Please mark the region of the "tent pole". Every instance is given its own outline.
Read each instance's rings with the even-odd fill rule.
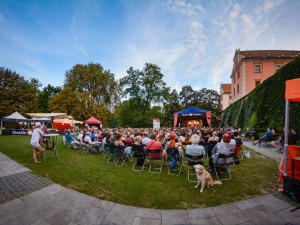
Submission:
[[[284,176],[287,176],[287,162],[288,156],[287,158],[288,148],[288,144],[289,128],[289,108],[290,102],[287,98],[286,100],[286,104],[285,119],[285,137],[284,144],[285,142],[284,147]]]

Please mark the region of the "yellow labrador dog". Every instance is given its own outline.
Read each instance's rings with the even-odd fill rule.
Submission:
[[[212,186],[215,184],[221,185],[223,183],[220,181],[213,181],[213,180],[209,172],[208,173],[202,165],[194,165],[194,169],[195,169],[198,181],[197,185],[195,186],[194,187],[194,188],[198,188],[200,184],[200,182],[202,182],[202,186],[201,187],[200,192],[203,192],[204,187],[207,185],[208,189],[211,185]]]

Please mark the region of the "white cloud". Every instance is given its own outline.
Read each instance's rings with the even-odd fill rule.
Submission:
[[[74,15],[71,23],[70,30],[72,34],[74,43],[77,48],[80,52],[86,56],[87,54],[87,52],[83,47],[80,42],[76,27],[77,19],[78,18]]]

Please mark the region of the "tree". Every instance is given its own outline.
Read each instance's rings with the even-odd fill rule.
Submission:
[[[116,106],[119,104],[120,98],[119,99],[120,92],[118,84],[110,70],[104,70],[100,64],[90,63],[86,65],[79,64],[75,65],[72,69],[66,72],[65,79],[65,86],[70,87],[72,91],[83,93],[87,95],[93,99],[93,107],[99,105],[104,105],[104,107],[114,112]],[[92,107],[90,105],[87,107]]]
[[[95,104],[94,100],[88,93],[84,93],[73,91],[70,87],[66,86],[56,95],[51,98],[49,102],[49,110],[56,112],[63,112],[73,116],[77,120],[85,120],[90,117],[94,116],[102,121],[104,126],[106,127],[110,112],[103,104]]]
[[[37,79],[25,80],[23,76],[21,76],[17,73],[3,67],[0,67],[0,117],[4,117],[9,115],[14,112],[17,111],[22,114],[30,112],[36,112],[38,108],[38,104],[37,97],[39,91],[38,88],[41,85]]]
[[[41,90],[38,97],[39,105],[39,111],[42,112],[50,112],[49,108],[48,103],[51,98],[59,93],[60,90],[61,92],[61,87],[59,86],[55,87],[48,84],[48,86],[44,87],[42,91]]]
[[[184,109],[180,103],[180,101],[179,96],[176,89],[174,89],[171,93],[169,97],[169,99],[168,103],[164,104],[165,123],[171,121],[169,120],[173,117],[174,113],[180,111]]]
[[[146,112],[151,109],[151,105],[158,105],[167,101],[169,96],[169,88],[163,80],[163,75],[160,68],[156,64],[146,63],[142,71],[138,70],[134,70],[131,66],[127,72],[127,76],[123,77],[120,81],[120,85],[123,89],[123,97],[127,97],[134,101],[135,110],[140,112],[141,116],[138,126],[144,127],[146,124]]]

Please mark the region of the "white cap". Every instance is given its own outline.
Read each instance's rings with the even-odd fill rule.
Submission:
[[[36,122],[35,125],[35,127],[41,126],[41,123],[40,122]]]

